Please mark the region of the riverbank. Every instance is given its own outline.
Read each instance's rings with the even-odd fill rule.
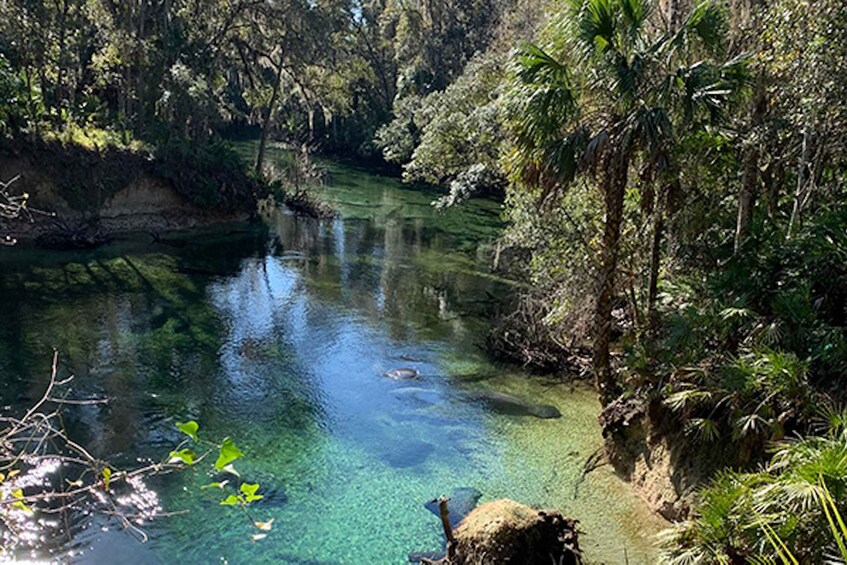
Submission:
[[[243,172],[238,157],[222,144],[195,148],[172,145],[153,152],[112,146],[99,149],[55,141],[5,142],[0,147],[0,179],[10,183],[9,192],[15,195],[27,194],[26,205],[16,217],[0,219],[0,235],[17,240],[43,240],[61,246],[62,242],[83,246],[87,242],[95,244],[116,234],[132,232],[164,232],[246,220],[255,213],[256,201],[263,189],[259,183]]]

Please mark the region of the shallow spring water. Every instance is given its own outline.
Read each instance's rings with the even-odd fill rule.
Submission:
[[[478,489],[486,500],[504,497],[558,509],[581,520],[584,550],[594,563],[653,563],[652,536],[662,525],[606,466],[580,479],[585,461],[601,444],[594,393],[493,362],[485,353],[486,315],[511,287],[487,269],[491,243],[501,228],[497,204],[480,200],[439,215],[429,204],[432,196],[360,170],[333,164],[327,196],[337,202],[343,217],[326,223],[279,214],[270,221],[269,231],[243,225],[155,244],[143,235],[94,252],[53,254],[22,246],[0,252],[0,373],[4,378],[3,403],[23,406],[41,394],[53,347],[60,351],[63,371],[75,373],[78,395],[110,397],[110,404],[82,407],[69,416],[70,431],[97,454],[128,465],[138,456],[160,457],[180,440],[173,423],[195,418],[208,438],[233,437],[248,456],[235,466],[270,495],[251,510],[257,520],[275,519],[268,537],[255,542],[244,515],[218,505],[219,495],[198,489],[210,479],[190,472],[157,479],[154,486],[163,509],[191,511],[145,525],[150,541],[143,545],[108,524],[94,523],[61,548],[80,562],[187,563],[404,563],[410,551],[436,551],[442,545],[439,521],[422,506],[427,500],[465,486]],[[496,413],[466,393],[481,390],[499,391],[558,407],[563,417],[549,420]],[[420,380],[397,382],[382,375],[397,367],[416,368]]]

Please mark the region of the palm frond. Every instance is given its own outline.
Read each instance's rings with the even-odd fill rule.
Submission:
[[[667,407],[676,412],[681,412],[691,407],[706,403],[712,399],[713,393],[710,391],[698,389],[688,389],[675,392],[664,399],[664,403]]]
[[[637,37],[643,28],[649,15],[651,4],[644,0],[619,0],[621,9],[622,20],[631,38]]]
[[[741,438],[758,435],[762,433],[771,426],[771,422],[760,415],[756,413],[743,415],[734,422],[734,432],[737,438]]]
[[[571,183],[579,171],[588,141],[588,134],[584,129],[578,128],[553,142],[546,150],[542,165],[547,172],[555,176],[559,183]]]
[[[569,80],[567,68],[537,45],[528,42],[523,44],[518,53],[519,71],[519,76],[524,83],[535,83],[554,84],[564,86],[569,86]]]
[[[685,424],[685,431],[687,435],[693,436],[702,443],[710,443],[716,441],[720,436],[720,431],[715,421],[708,418],[692,418]]]
[[[725,44],[727,21],[724,9],[716,3],[710,0],[706,0],[695,7],[683,24],[680,32],[687,42],[694,38],[698,39],[707,50],[714,51],[718,50]]]
[[[540,48],[531,44],[525,44],[518,58],[519,69],[518,74],[522,86],[516,98],[520,100],[520,107],[516,110],[520,120],[520,137],[525,139],[527,146],[541,146],[563,129],[577,111],[576,96],[571,84],[567,68]]]
[[[819,431],[831,435],[837,435],[842,433],[847,427],[847,405],[839,404],[830,399],[826,399],[819,405],[818,412],[818,417],[816,422],[816,426]]]
[[[819,484],[821,488],[821,504],[832,533],[837,545],[842,558],[847,561],[847,526],[842,518],[837,505],[830,493],[824,480],[823,476],[819,476]]]
[[[578,17],[578,37],[587,53],[593,52],[601,54],[616,48],[618,2],[614,0],[585,0]]]

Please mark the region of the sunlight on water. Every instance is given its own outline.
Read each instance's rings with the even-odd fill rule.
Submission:
[[[582,479],[583,463],[603,443],[596,421],[598,406],[593,392],[494,363],[484,354],[487,309],[509,291],[509,282],[487,271],[491,246],[500,229],[497,204],[484,201],[438,215],[428,203],[433,196],[360,171],[334,165],[327,195],[339,205],[344,218],[321,223],[281,214],[272,220],[269,234],[251,227],[217,230],[177,247],[148,244],[145,239],[121,242],[100,251],[57,256],[21,247],[3,255],[0,274],[0,303],[7,321],[0,330],[0,372],[10,376],[3,402],[21,405],[36,395],[53,346],[62,351],[63,370],[76,372],[79,392],[113,398],[108,406],[84,406],[69,418],[72,434],[116,465],[130,465],[139,457],[162,456],[180,440],[173,422],[197,419],[208,438],[233,437],[249,457],[237,466],[247,480],[261,483],[265,498],[246,515],[220,506],[214,493],[198,490],[210,477],[188,473],[154,480],[155,509],[191,511],[147,524],[150,542],[142,546],[111,528],[87,528],[72,544],[85,561],[156,562],[404,563],[408,552],[440,549],[440,523],[422,504],[434,497],[466,486],[480,491],[483,500],[504,497],[558,509],[581,520],[588,557],[612,563],[651,563],[654,555],[650,537],[663,524],[604,466]],[[557,420],[506,414],[480,399],[486,390],[504,392],[533,403],[554,405],[563,416]],[[250,521],[275,519],[268,537],[253,542]],[[420,379],[396,382],[384,374],[397,367],[418,370]]]

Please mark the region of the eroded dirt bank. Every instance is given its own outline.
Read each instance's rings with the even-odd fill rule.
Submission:
[[[139,231],[159,232],[248,219],[255,207],[258,184],[234,167],[212,167],[198,175],[190,169],[192,162],[175,162],[139,152],[111,148],[99,151],[53,143],[31,143],[0,148],[0,181],[15,180],[8,189],[12,195],[28,194],[27,209],[16,219],[0,219],[0,236],[16,239],[48,238],[54,240],[83,234],[91,240],[117,233]]]

